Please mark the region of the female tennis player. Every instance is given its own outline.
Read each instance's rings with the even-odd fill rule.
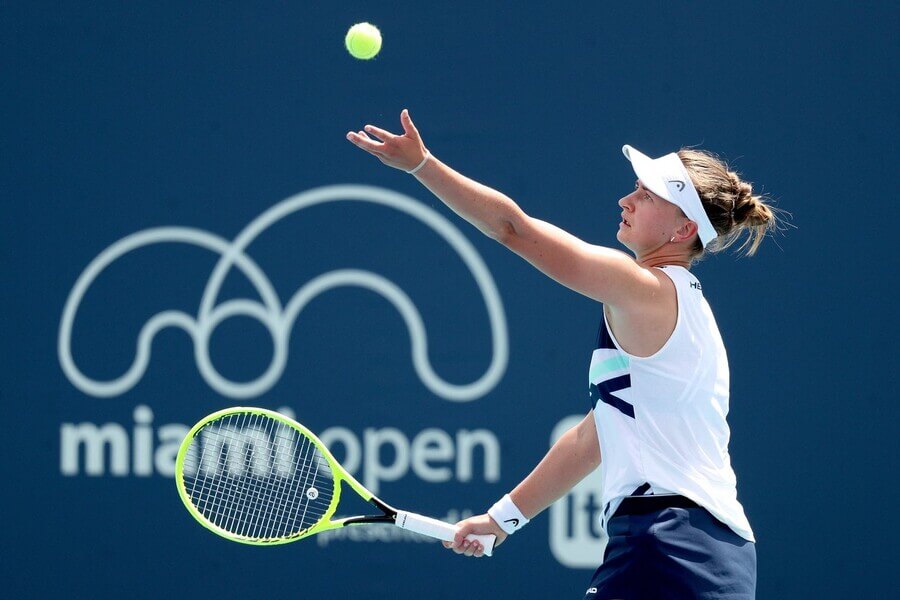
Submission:
[[[429,153],[407,110],[401,112],[402,136],[367,124],[363,131],[347,133],[347,139],[385,164],[410,173],[456,213],[560,283],[603,304],[603,314],[589,372],[591,404],[584,420],[561,437],[523,481],[482,515],[461,521],[455,541],[444,545],[466,556],[482,556],[482,547],[464,540],[469,533],[495,534],[499,544],[559,498],[599,465],[602,477],[602,525],[610,537],[605,554],[586,592],[585,599],[715,598],[746,599],[755,597],[756,564],[755,539],[736,493],[736,482],[728,451],[729,368],[722,340],[699,281],[688,269],[706,253],[725,249],[746,236],[739,248],[753,255],[767,232],[778,225],[775,210],[714,155],[689,148],[653,160],[628,145],[622,148],[637,177],[634,189],[617,202],[622,209],[617,238],[633,255],[587,243],[556,227],[529,216],[512,199],[453,170]]]

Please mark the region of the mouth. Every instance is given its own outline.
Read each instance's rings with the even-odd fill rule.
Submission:
[[[631,226],[627,219],[626,220],[624,216],[622,218],[622,224],[627,227],[631,227]]]

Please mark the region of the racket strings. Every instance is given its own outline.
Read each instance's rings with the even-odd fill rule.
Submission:
[[[269,477],[263,480],[246,476],[246,469],[250,468],[249,456],[243,455],[248,464],[243,466],[244,472],[234,473],[234,462],[225,463],[229,477],[214,479],[213,493],[226,500],[224,504],[219,503],[218,521],[228,530],[245,537],[262,538],[288,535],[292,529],[303,528],[310,524],[303,521],[315,521],[323,512],[321,507],[310,506],[312,502],[304,502],[302,497],[295,492],[299,481],[306,490],[309,483],[308,473],[313,463],[308,440],[301,438],[301,450],[293,455],[299,460],[292,471],[294,475],[289,479],[281,477]],[[249,427],[258,429],[259,417],[250,417]],[[301,516],[299,526],[295,515],[302,506],[305,514]],[[221,463],[227,460],[220,452],[217,458]],[[243,500],[243,504],[239,506],[234,503],[238,499]],[[243,430],[244,423],[236,425]],[[235,482],[231,480],[234,475],[238,476]],[[236,507],[239,511],[227,510]]]
[[[229,414],[207,425],[196,434],[185,457],[183,483],[189,499],[199,513],[211,523],[233,535],[254,540],[281,539],[300,535],[320,521],[328,511],[332,501],[334,490],[333,474],[327,461],[314,443],[300,432],[271,417],[253,413]]]

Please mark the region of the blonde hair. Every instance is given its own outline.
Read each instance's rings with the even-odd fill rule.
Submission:
[[[693,259],[699,259],[707,252],[715,253],[730,247],[739,241],[745,231],[748,235],[736,250],[748,256],[754,255],[768,232],[782,229],[783,218],[780,213],[785,212],[772,206],[765,197],[753,194],[752,184],[744,181],[720,158],[711,152],[690,148],[683,148],[677,153],[688,172],[709,218],[718,236],[706,246],[705,252],[699,238],[694,248]]]

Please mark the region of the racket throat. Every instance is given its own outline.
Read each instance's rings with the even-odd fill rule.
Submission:
[[[382,511],[383,515],[378,515],[351,517],[344,519],[343,523],[347,525],[369,523],[377,523],[396,524],[397,510],[376,497],[373,496],[367,500]]]

